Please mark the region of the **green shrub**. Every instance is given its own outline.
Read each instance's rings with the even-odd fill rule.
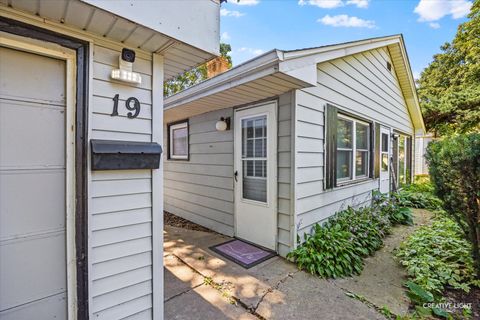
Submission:
[[[442,201],[431,193],[427,192],[423,192],[406,190],[401,189],[396,196],[398,200],[400,206],[415,208],[420,208],[434,210],[440,209],[442,205]]]
[[[392,198],[375,193],[373,203],[371,207],[356,209],[350,207],[332,216],[322,225],[315,224],[312,234],[304,234],[304,242],[298,245],[296,249],[289,253],[287,257],[295,260],[299,268],[326,278],[342,277],[360,273],[363,267],[363,258],[372,254],[383,245],[383,239],[390,231],[393,223],[411,223],[412,217],[409,209],[399,207]]]
[[[426,156],[429,166],[429,171],[432,182],[435,188],[435,193],[443,202],[443,207],[452,219],[456,221],[462,230],[465,238],[471,243],[471,254],[473,258],[476,272],[478,277],[480,277],[480,132],[449,137],[430,143],[428,147]]]
[[[361,255],[362,253],[351,240],[353,236],[350,232],[344,230],[338,225],[329,228],[315,224],[313,235],[305,235],[305,242],[288,255],[289,258],[294,258],[299,268],[320,276],[326,278],[333,278],[355,274],[359,274],[363,267]]]
[[[399,259],[401,264],[405,267],[409,277],[416,284],[420,286],[424,289],[435,294],[440,294],[446,285],[450,286],[454,288],[469,291],[470,285],[475,284],[474,277],[473,261],[470,255],[470,245],[463,237],[461,230],[455,222],[447,218],[439,217],[429,226],[424,226],[420,228],[408,237],[401,245],[396,255]]]
[[[411,210],[407,207],[402,205],[398,198],[398,195],[394,193],[388,196],[377,191],[373,192],[373,205],[381,211],[383,215],[387,216],[391,224],[396,224],[413,225],[413,219]]]

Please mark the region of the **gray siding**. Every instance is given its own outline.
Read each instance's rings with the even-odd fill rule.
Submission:
[[[233,108],[228,108],[195,116],[189,119],[189,151],[190,157],[188,161],[180,160],[169,160],[165,156],[164,169],[164,209],[169,212],[226,235],[233,236],[234,232],[233,217],[234,208],[233,173]],[[232,130],[221,132],[216,131],[215,124],[222,117],[232,117]],[[167,132],[167,125],[165,129],[164,136],[166,151],[168,153]]]
[[[166,211],[226,235],[234,236],[234,194],[233,171],[234,157],[233,133],[233,107],[220,110],[206,113],[189,118],[189,161],[169,160],[165,156],[164,165],[164,206]],[[293,100],[291,92],[279,96],[278,123],[278,252],[284,256],[288,253],[292,244],[292,235],[290,231],[293,225],[292,205],[290,200],[292,192],[291,149],[291,135]],[[232,117],[231,130],[223,132],[216,131],[215,122],[222,117]],[[167,148],[167,128],[165,124],[164,140]]]
[[[92,171],[89,189],[90,201],[89,206],[90,246],[89,261],[91,265],[89,273],[91,302],[90,307],[91,317],[97,319],[118,319],[137,314],[147,319],[152,307],[152,176],[151,170],[128,170],[126,171]],[[93,58],[92,99],[90,125],[92,139],[100,139],[138,141],[152,141],[152,94],[151,89],[152,61],[137,57],[133,70],[142,73],[143,83],[140,87],[110,80],[110,70],[118,65],[119,51],[95,44]],[[124,100],[132,96],[137,97],[142,104],[140,116],[135,119],[127,119]],[[113,105],[112,98],[117,92],[120,96],[119,117],[110,116]]]
[[[371,190],[378,188],[378,180],[372,180],[348,186],[339,187],[325,192],[323,187],[324,173],[324,110],[326,103],[332,104],[343,110],[365,118],[377,121],[387,126],[413,135],[413,126],[394,71],[389,71],[386,65],[387,61],[392,62],[386,47],[319,64],[318,69],[318,83],[316,87],[296,91],[296,120],[295,161],[296,165],[295,180],[296,201],[295,205],[297,232],[301,235],[306,232],[310,232],[313,225],[327,218],[336,212],[350,205],[355,206],[362,206],[370,204]]]

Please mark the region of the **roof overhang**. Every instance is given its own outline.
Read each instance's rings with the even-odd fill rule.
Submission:
[[[42,25],[53,27],[61,27],[75,33],[92,36],[104,40],[108,40],[136,51],[139,55],[157,53],[164,55],[165,70],[164,75],[166,80],[170,79],[219,55],[219,15],[220,5],[218,1],[197,1],[185,3],[181,1],[99,0],[60,0],[50,1],[34,0],[28,1],[16,0],[0,1],[0,8],[2,16],[26,22],[37,19]]]
[[[403,39],[401,35],[395,35],[314,48],[288,51],[273,50],[246,62],[216,77],[210,79],[165,99],[165,121],[172,121],[202,113],[219,109],[246,104],[275,96],[293,89],[317,86],[317,68],[320,63],[374,49],[385,47],[390,51],[401,89],[414,127],[417,132],[424,132],[425,128],[417,96],[414,82]]]
[[[271,98],[292,90],[312,86],[303,79],[279,71],[282,62],[280,59],[282,54],[277,50],[272,50],[256,58],[235,67],[230,70],[174,95],[166,98],[164,102],[164,121],[171,122],[203,113],[230,107],[242,105]]]

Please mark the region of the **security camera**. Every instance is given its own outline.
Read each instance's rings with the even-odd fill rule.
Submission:
[[[122,51],[121,58],[122,60],[127,62],[132,63],[135,61],[135,51],[125,48],[123,48]]]

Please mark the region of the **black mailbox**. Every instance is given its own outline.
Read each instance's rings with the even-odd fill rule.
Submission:
[[[141,142],[115,141],[107,140],[91,140],[91,160],[92,170],[114,170],[137,169],[158,169],[159,167],[162,150],[161,146],[157,143]]]

